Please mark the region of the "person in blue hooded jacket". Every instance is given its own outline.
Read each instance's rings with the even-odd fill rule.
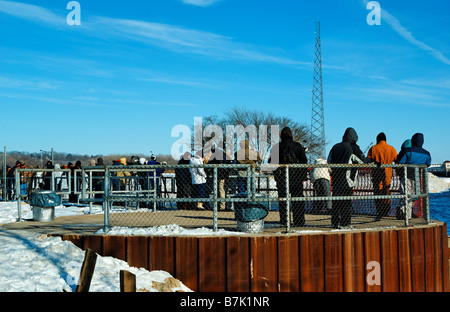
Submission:
[[[422,147],[424,143],[424,135],[421,133],[417,133],[412,136],[411,141],[411,147],[402,148],[401,152],[399,154],[397,159],[399,164],[425,164],[430,167],[431,163],[431,156],[429,152]]]
[[[422,147],[424,143],[424,135],[421,133],[417,133],[412,136],[411,141],[411,147],[406,147],[401,150],[399,154],[397,159],[397,163],[402,164],[426,165],[429,167],[431,164],[431,154],[426,150]],[[408,169],[407,176],[405,180],[401,182],[405,189],[407,194],[415,194],[415,170]],[[413,202],[409,200],[401,206],[397,211],[397,218],[402,219],[406,217],[409,219],[411,218]],[[405,141],[404,145],[408,143],[409,142]]]

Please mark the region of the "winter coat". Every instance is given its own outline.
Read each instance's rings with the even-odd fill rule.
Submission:
[[[356,132],[353,128],[347,128],[343,136],[342,142],[334,145],[330,151],[328,158],[328,164],[349,164],[368,163],[373,161],[365,157],[357,144],[358,136]],[[345,168],[333,168],[332,176],[334,185],[342,184],[348,187],[354,187],[357,182],[358,169],[356,168],[349,169]]]
[[[293,141],[292,131],[288,128],[284,128],[280,136],[281,142],[272,147],[269,163],[274,165],[283,164],[304,164],[308,163],[304,147],[300,143]],[[305,181],[307,178],[307,168],[290,168],[289,173],[289,180],[295,184]],[[285,167],[278,167],[274,172],[274,177],[278,183],[285,184]]]
[[[191,184],[192,179],[191,175],[190,168],[184,167],[176,167],[175,172],[177,187],[183,187],[184,185]],[[177,164],[180,165],[186,165],[190,164],[190,160],[185,158],[181,157]]]
[[[192,184],[202,184],[206,183],[206,180],[207,176],[204,170],[204,168],[200,167],[196,167],[198,168],[191,168],[189,169],[191,174],[192,182]],[[190,164],[193,165],[203,165],[204,163],[203,159],[200,156],[196,155],[192,157],[191,156]]]
[[[161,168],[157,168],[155,169],[156,173],[156,177],[160,177],[161,175],[165,170]],[[147,164],[150,165],[161,165],[161,163],[154,160],[149,160]],[[153,177],[154,176],[153,171],[149,173],[150,177]]]
[[[375,146],[371,147],[368,153],[367,157],[373,160],[379,164],[390,164],[394,163],[397,158],[397,153],[394,147],[388,144],[384,140],[380,140]],[[390,185],[392,177],[393,172],[392,168],[377,168],[372,170],[372,179],[374,186],[378,185],[379,189],[383,189],[385,187]]]
[[[235,153],[234,157],[236,161],[236,164],[249,164],[251,165],[256,164],[260,164],[262,161],[260,154],[255,150],[250,149],[249,145],[250,145],[248,140],[242,140],[240,143],[240,149],[236,152]],[[238,176],[242,177],[246,177],[247,175],[247,168],[238,170]]]
[[[401,151],[398,156],[398,163],[403,164],[425,164],[430,167],[431,163],[431,156],[429,152],[422,147],[424,143],[424,137],[422,133],[415,133],[411,139],[411,147],[408,147]]]
[[[330,177],[331,169],[326,167],[315,167],[311,169],[310,176],[310,181],[314,183],[316,181],[319,179],[325,179],[329,181],[330,181]],[[318,158],[315,162],[315,164],[327,164],[326,160],[322,158]]]
[[[207,162],[205,158],[205,163],[210,164],[234,164],[234,161],[232,156],[228,153],[227,152],[225,148],[221,148],[217,147],[209,154],[212,154],[208,157],[208,161]],[[232,174],[233,170],[232,168],[218,167],[217,172],[218,178],[219,180],[224,179],[228,179],[231,174]],[[212,178],[214,169],[210,168],[206,170],[207,174]]]
[[[117,171],[116,174],[116,176],[121,177],[125,177],[131,176],[130,172],[126,171]],[[121,166],[125,166],[127,165],[126,158],[121,158],[119,162],[120,167]],[[121,180],[122,182],[126,182],[126,180]]]

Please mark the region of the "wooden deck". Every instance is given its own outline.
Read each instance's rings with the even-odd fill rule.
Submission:
[[[171,210],[167,211],[145,212],[135,212],[131,211],[126,213],[120,212],[110,213],[110,220],[111,226],[132,227],[151,227],[165,225],[176,224],[181,227],[189,229],[198,228],[213,228],[213,213],[209,211],[183,210]],[[54,218],[56,220],[49,222],[26,221],[11,223],[3,225],[0,228],[7,230],[27,230],[42,233],[81,234],[90,235],[94,234],[104,226],[104,218],[103,214],[97,214],[93,215],[78,215]],[[396,220],[395,217],[386,217],[379,221],[375,221],[375,217],[366,215],[352,215],[352,225],[355,230],[366,230],[388,228],[405,228],[405,222],[402,220]],[[307,214],[306,219],[305,226],[301,227],[291,227],[291,231],[296,232],[308,232],[312,231],[329,232],[337,231],[331,227],[331,219],[330,215],[315,215]],[[260,234],[285,233],[286,229],[279,224],[279,213],[271,211],[264,221],[264,232]],[[218,228],[232,231],[237,231],[237,223],[235,219],[234,212],[222,211],[218,214]],[[421,218],[410,220],[410,226],[420,226],[425,225],[425,221]]]

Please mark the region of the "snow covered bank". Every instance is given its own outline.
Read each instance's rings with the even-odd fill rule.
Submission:
[[[85,252],[70,242],[62,240],[58,237],[50,237],[22,232],[9,232],[0,230],[0,292],[57,292],[66,291],[71,292],[75,290]],[[130,267],[126,262],[110,257],[104,257],[98,256],[90,289],[93,292],[120,292],[120,270],[126,270],[136,275],[136,286],[139,291],[157,292],[162,289],[161,285],[166,285],[165,290],[191,292],[188,288],[165,271],[151,271]],[[166,286],[171,284],[172,288]]]
[[[448,191],[450,190],[450,178],[444,178],[436,176],[432,173],[428,173],[429,188],[429,192],[432,193],[439,193],[443,192]]]

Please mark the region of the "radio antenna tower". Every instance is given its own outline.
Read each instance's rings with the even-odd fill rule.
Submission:
[[[325,132],[324,117],[323,94],[322,72],[321,51],[320,22],[317,22],[315,36],[315,47],[314,72],[312,96],[312,108],[311,131],[311,140],[314,145],[318,145],[314,148],[310,148],[310,161],[311,163],[316,159],[320,157],[325,158]]]

